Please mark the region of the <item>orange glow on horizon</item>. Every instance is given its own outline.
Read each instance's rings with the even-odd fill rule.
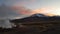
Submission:
[[[33,10],[32,14],[38,13],[43,14],[47,16],[51,16],[60,15],[60,9],[58,8],[43,8],[39,9]]]
[[[60,15],[60,8],[51,8],[53,7],[48,8],[44,7],[46,8],[43,8],[32,10],[25,8],[27,7],[19,6],[15,6],[11,9],[16,10],[18,10],[17,13],[25,15],[26,14],[30,15],[38,13],[43,14],[47,16],[51,16]]]

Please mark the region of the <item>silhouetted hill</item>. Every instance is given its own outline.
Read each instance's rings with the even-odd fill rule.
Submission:
[[[42,14],[36,14],[32,15],[32,16],[20,19],[16,19],[11,21],[12,22],[18,23],[16,22],[20,23],[31,22],[39,22],[48,21],[46,22],[51,21],[59,21],[60,20],[60,16],[46,16]]]
[[[33,15],[25,18],[12,20],[9,22],[15,23],[16,27],[14,27],[10,29],[2,29],[1,27],[0,32],[2,34],[58,34],[56,33],[60,34],[60,16],[51,16],[53,17],[42,15],[44,14],[35,14]]]

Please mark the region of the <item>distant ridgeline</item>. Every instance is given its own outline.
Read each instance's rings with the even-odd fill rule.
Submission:
[[[54,33],[52,34],[57,33],[55,34],[59,33],[60,34],[60,16],[51,16],[53,17],[49,16],[46,16],[42,14],[34,14],[34,15],[24,18],[20,19],[10,20],[10,22],[15,23],[16,27],[15,28],[7,29],[2,30],[4,29],[0,29],[1,32],[3,33],[4,32],[9,34],[19,34],[17,33],[22,34],[27,34],[25,33],[30,34],[38,34],[36,33],[42,34],[46,34],[44,33],[48,34],[46,33],[50,34]],[[2,31],[3,31],[3,32],[2,32]]]
[[[37,23],[48,22],[60,22],[60,16],[46,16],[42,14],[35,14],[33,15],[25,18],[19,19],[11,20],[11,22],[18,23]]]

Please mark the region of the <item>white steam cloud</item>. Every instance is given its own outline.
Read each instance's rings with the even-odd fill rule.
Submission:
[[[9,19],[15,17],[19,15],[19,14],[15,12],[17,11],[10,9],[12,8],[5,6],[4,4],[0,6],[0,27],[5,28],[12,28],[13,25],[11,25],[13,24],[9,22]]]

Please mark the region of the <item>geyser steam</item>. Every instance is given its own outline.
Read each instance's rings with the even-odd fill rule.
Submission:
[[[18,15],[15,11],[8,7],[7,7],[3,4],[4,5],[0,6],[0,27],[5,28],[12,28],[14,25],[11,23],[10,23],[9,19],[11,18],[12,20],[12,17],[18,16]]]

